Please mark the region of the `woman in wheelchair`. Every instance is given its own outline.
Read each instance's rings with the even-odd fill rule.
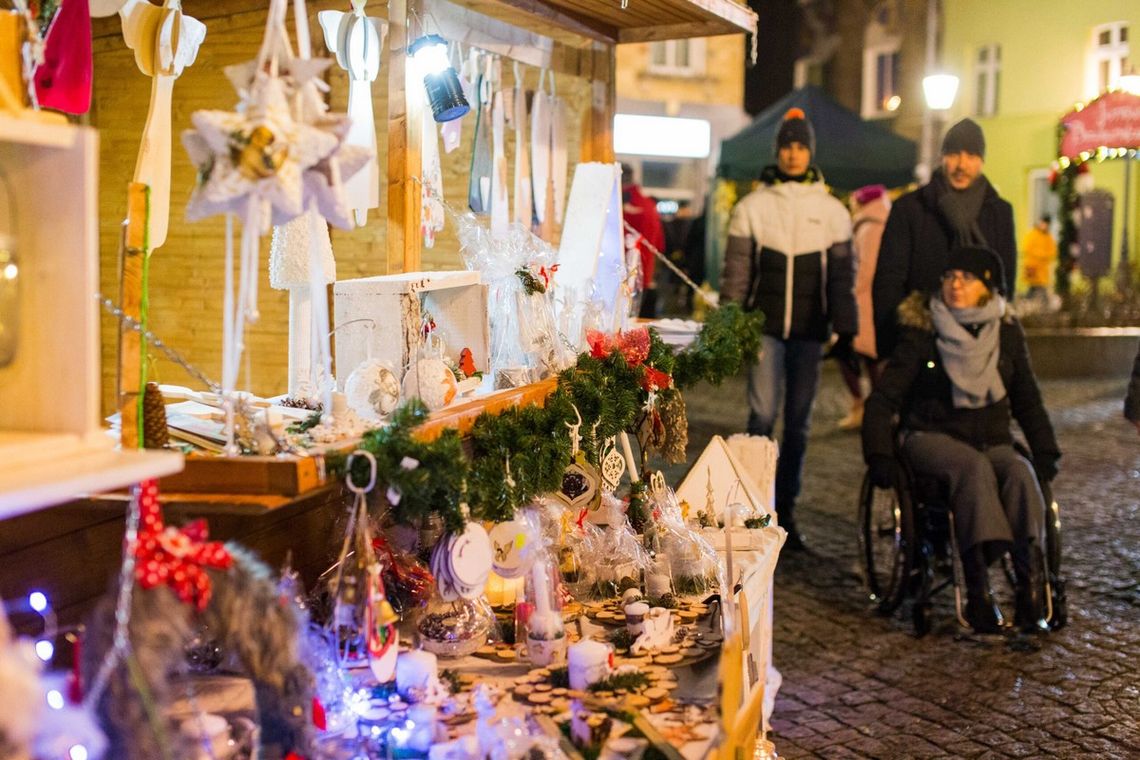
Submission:
[[[895,454],[900,450],[914,474],[938,480],[948,494],[966,587],[966,620],[977,633],[1000,633],[1003,617],[989,594],[987,565],[1009,551],[1016,580],[1015,625],[1024,630],[1043,630],[1041,547],[1045,506],[1041,486],[1055,477],[1060,451],[1030,363],[1025,336],[997,289],[1004,280],[999,256],[985,247],[957,247],[950,253],[940,292],[931,296],[914,293],[899,306],[900,340],[878,385],[866,403],[863,430],[864,455],[872,482],[881,489],[893,486],[896,475]],[[1018,422],[1032,452],[1032,464],[1014,448],[1010,417]],[[896,418],[902,435],[895,438]]]

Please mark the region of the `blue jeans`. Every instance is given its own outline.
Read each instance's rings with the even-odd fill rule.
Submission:
[[[780,447],[775,484],[775,504],[779,521],[785,527],[793,527],[795,501],[801,489],[802,470],[810,427],[812,407],[819,385],[823,343],[815,340],[784,339],[763,335],[759,361],[750,366],[748,376],[749,434],[771,437],[781,403],[783,407],[784,432]]]

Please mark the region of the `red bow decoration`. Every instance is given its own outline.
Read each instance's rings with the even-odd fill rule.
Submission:
[[[672,387],[673,380],[670,375],[650,366],[645,366],[641,384],[646,391],[661,390]]]
[[[208,530],[204,520],[196,520],[179,529],[165,525],[157,496],[157,482],[148,479],[139,484],[135,497],[139,500],[140,524],[133,551],[136,561],[135,578],[144,590],[163,585],[171,587],[182,602],[194,605],[198,611],[204,610],[210,599],[213,586],[205,568],[229,569],[233,563],[233,558],[220,542],[208,542]]]
[[[596,330],[587,330],[587,339],[593,358],[604,359],[617,350],[621,353],[630,366],[639,366],[648,358],[650,349],[650,337],[647,328],[638,328],[625,332],[619,331],[613,335],[608,335]]]

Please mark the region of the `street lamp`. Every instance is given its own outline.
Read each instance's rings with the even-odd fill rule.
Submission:
[[[942,74],[931,74],[923,78],[923,88],[926,105],[933,111],[946,111],[950,109],[956,96],[959,85],[959,78],[951,74],[940,73]]]

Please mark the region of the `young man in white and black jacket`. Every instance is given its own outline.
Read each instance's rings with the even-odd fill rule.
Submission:
[[[776,165],[766,167],[761,174],[762,185],[739,201],[732,213],[721,283],[721,300],[740,303],[746,310],[760,310],[766,317],[760,359],[750,367],[748,379],[749,434],[771,436],[783,397],[784,431],[776,473],[775,502],[779,524],[789,532],[787,546],[798,551],[806,548],[795,523],[794,507],[799,491],[814,398],[818,388],[823,347],[834,330],[839,337],[830,355],[849,362],[855,359],[852,344],[857,328],[850,218],[842,203],[830,195],[817,168],[810,163],[815,150],[813,129],[801,109],[791,109],[785,116],[776,137]]]

